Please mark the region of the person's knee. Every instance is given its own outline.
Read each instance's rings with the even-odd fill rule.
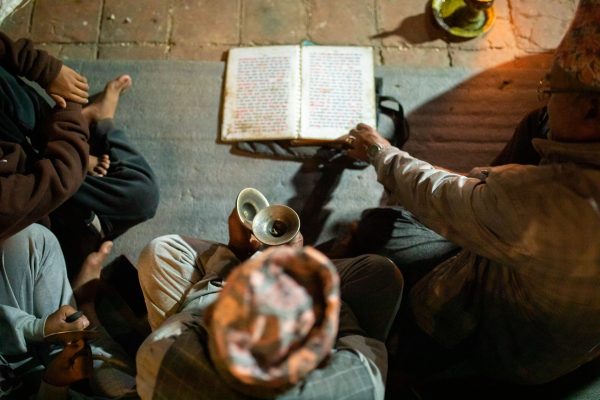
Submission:
[[[161,269],[165,268],[165,265],[171,265],[167,260],[176,258],[178,253],[175,243],[179,239],[179,235],[166,235],[153,239],[141,252],[138,261],[137,269],[140,281],[142,282],[153,276],[161,275]]]
[[[121,176],[122,182],[114,186],[111,202],[118,205],[118,209],[112,210],[108,213],[104,213],[100,212],[100,216],[105,219],[109,219],[115,230],[120,233],[139,223],[149,220],[155,216],[158,206],[160,197],[159,190],[155,177],[152,173],[139,174],[131,174],[126,178]]]
[[[357,229],[355,234],[356,240],[361,252],[375,252],[386,244],[388,240],[392,237],[395,227],[396,222],[407,218],[407,213],[404,209],[396,208],[379,207],[365,210],[362,214],[358,224]]]
[[[136,223],[140,223],[148,220],[154,217],[158,207],[160,196],[158,186],[155,179],[151,174],[139,179],[133,184],[129,185],[130,188],[120,205],[121,209],[126,211],[127,217]]]
[[[35,252],[41,255],[48,253],[61,252],[59,243],[55,235],[47,228],[39,224],[32,224],[0,243],[0,247],[4,253],[9,251],[13,253],[20,252],[18,253],[25,254]]]
[[[380,255],[369,254],[364,256],[366,264],[368,267],[367,272],[370,276],[373,285],[379,287],[386,287],[389,291],[397,292],[401,295],[404,284],[404,280],[402,275],[395,263],[388,258]]]
[[[38,224],[32,224],[0,243],[0,253],[2,254],[3,264],[7,273],[14,268],[19,269],[23,269],[23,265],[28,265],[34,274],[38,274],[46,267],[54,267],[59,260],[64,264],[64,259],[60,245],[56,237],[50,230],[43,226]]]

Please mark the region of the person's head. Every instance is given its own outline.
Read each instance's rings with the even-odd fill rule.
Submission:
[[[209,351],[218,373],[231,387],[247,395],[261,397],[273,396],[283,392],[296,384],[323,361],[331,351],[337,334],[340,304],[339,291],[339,276],[328,258],[313,248],[307,247],[298,249],[287,246],[276,246],[268,249],[235,268],[227,278],[225,286],[206,317],[209,333]]]
[[[549,125],[552,140],[571,142],[583,142],[600,141],[600,0],[581,0],[572,24],[556,50],[551,71],[547,78],[550,97],[548,103]]]

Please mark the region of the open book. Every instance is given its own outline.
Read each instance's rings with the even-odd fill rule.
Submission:
[[[375,97],[373,56],[371,47],[331,46],[298,46],[270,46],[232,49],[229,53],[227,66],[221,139],[225,141],[275,140],[290,139],[316,141],[331,141],[345,134],[360,121],[375,127]]]

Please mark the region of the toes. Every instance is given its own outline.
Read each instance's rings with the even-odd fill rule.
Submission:
[[[104,241],[101,245],[98,251],[90,253],[87,257],[85,261],[86,264],[91,265],[97,266],[101,266],[102,264],[110,253],[113,245],[113,241]]]
[[[106,241],[102,243],[100,247],[99,252],[105,255],[108,255],[112,249],[113,245],[113,242],[111,241]]]
[[[130,75],[121,75],[115,79],[111,82],[114,86],[114,88],[118,90],[123,91],[127,90],[128,88],[132,86],[132,79]]]

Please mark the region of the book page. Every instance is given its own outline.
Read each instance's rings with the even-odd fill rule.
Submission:
[[[299,126],[300,46],[267,46],[251,48],[238,48],[230,50],[227,66],[222,129],[221,136],[223,141],[285,139],[296,138]]]
[[[372,47],[332,46],[304,46],[302,50],[302,105],[300,138],[305,139],[335,139],[345,134],[360,122],[375,126],[375,91]]]

